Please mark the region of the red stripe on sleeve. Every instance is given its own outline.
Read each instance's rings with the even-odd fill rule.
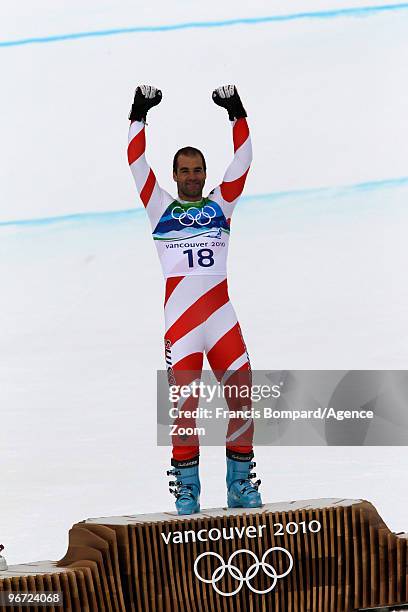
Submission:
[[[145,131],[144,127],[131,141],[128,146],[127,155],[128,153],[128,161],[129,165],[135,162],[145,151],[146,146]]]
[[[246,141],[249,135],[249,130],[247,122],[245,118],[239,118],[236,122],[233,128],[233,132],[234,152]]]
[[[220,187],[222,196],[225,201],[230,202],[234,201],[238,197],[240,196],[244,188],[245,182],[249,169],[249,167],[241,177],[230,182],[223,182]]]
[[[140,193],[140,197],[145,207],[147,207],[153,191],[156,182],[156,178],[153,171],[150,168],[150,171],[148,177],[144,186]]]

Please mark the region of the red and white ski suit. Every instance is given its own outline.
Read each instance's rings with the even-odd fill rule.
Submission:
[[[237,202],[243,190],[252,159],[252,149],[248,125],[245,117],[232,122],[234,155],[221,184],[200,202],[186,202],[174,198],[160,187],[145,158],[145,123],[136,121],[132,122],[129,129],[128,160],[140,197],[147,211],[166,282],[164,307],[165,321],[165,353],[166,367],[175,384],[189,384],[201,376],[204,351],[209,363],[220,383],[250,385],[251,374],[250,362],[239,324],[228,294],[226,265],[231,217]],[[227,449],[246,454],[252,452],[253,419],[230,418],[226,441]],[[173,441],[173,458],[180,461],[196,457],[200,453],[198,436],[183,437],[177,436]],[[230,398],[228,402],[230,410],[251,409],[251,399],[237,401]],[[197,398],[189,397],[183,400],[183,410],[194,410],[197,406]],[[179,419],[178,426],[195,426],[193,419]]]

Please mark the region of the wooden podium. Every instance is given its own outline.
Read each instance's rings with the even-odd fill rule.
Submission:
[[[362,500],[327,499],[271,504],[252,510],[207,509],[198,514],[182,517],[172,513],[95,518],[76,523],[69,532],[69,544],[67,554],[58,562],[47,561],[9,567],[0,573],[0,591],[63,591],[64,607],[20,607],[0,606],[0,612],[48,610],[82,612],[233,612],[347,612],[366,609],[408,609],[408,534],[393,534],[387,527],[371,504]]]

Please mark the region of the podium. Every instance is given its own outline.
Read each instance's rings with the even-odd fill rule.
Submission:
[[[198,514],[183,516],[170,512],[155,514],[92,518],[77,523],[70,529],[68,551],[62,559],[12,566],[0,573],[0,592],[62,591],[63,607],[28,606],[20,610],[66,610],[70,612],[208,612],[266,612],[349,612],[368,609],[408,609],[408,534],[392,534],[369,501],[360,500],[323,499],[266,504],[258,509],[207,509]],[[0,605],[0,612],[13,612],[21,608]]]

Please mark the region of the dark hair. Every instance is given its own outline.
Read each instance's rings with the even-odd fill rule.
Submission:
[[[178,159],[180,155],[184,155],[190,157],[196,156],[197,155],[201,156],[204,171],[206,171],[206,164],[205,159],[203,154],[200,150],[196,148],[191,146],[187,146],[182,148],[177,151],[174,157],[173,162],[173,172],[177,172]]]

